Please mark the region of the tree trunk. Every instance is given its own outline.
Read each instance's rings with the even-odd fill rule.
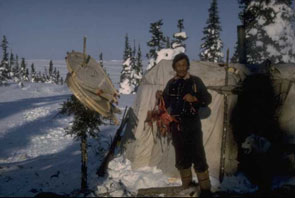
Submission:
[[[82,136],[81,137],[81,168],[81,191],[86,191],[87,189],[87,162],[88,158],[87,153],[87,135],[85,134]]]

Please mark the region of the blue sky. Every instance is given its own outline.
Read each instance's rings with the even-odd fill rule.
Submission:
[[[201,39],[204,36],[202,32],[208,18],[208,10],[212,0],[52,0],[48,1],[42,0],[0,0],[0,36],[6,35],[9,42],[9,46],[14,53],[27,59],[62,59],[66,56],[66,52],[71,50],[82,51],[83,35],[87,35],[87,52],[96,59],[101,51],[105,60],[122,59],[124,47],[124,37],[127,32],[132,47],[134,39],[136,43],[136,47],[140,43],[144,60],[149,48],[145,45],[151,37],[149,30],[151,23],[163,18],[163,24],[162,29],[165,35],[172,38],[173,33],[177,32],[177,20],[183,18],[185,30],[189,38],[186,42],[187,48],[187,53],[192,60],[199,59],[198,55],[200,51]],[[221,37],[224,44],[224,54],[228,47],[231,55],[233,53],[234,45],[237,39],[236,26],[240,24],[238,17],[239,9],[237,0],[218,0],[218,6],[220,19],[222,28]]]

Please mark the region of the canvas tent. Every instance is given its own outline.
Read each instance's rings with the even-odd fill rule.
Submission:
[[[133,105],[129,110],[128,114],[129,118],[122,141],[122,145],[127,158],[131,161],[133,170],[145,166],[156,166],[162,170],[164,174],[174,177],[180,177],[175,166],[174,146],[166,139],[156,137],[156,127],[151,128],[144,122],[147,115],[147,111],[152,110],[155,104],[155,94],[157,90],[163,90],[166,84],[175,74],[172,68],[172,61],[166,60],[162,60],[144,75],[141,83],[138,89],[136,98]],[[221,165],[220,163],[222,154],[221,150],[223,130],[224,100],[224,96],[214,91],[209,90],[213,98],[209,108],[204,108],[200,109],[200,114],[203,132],[203,140],[205,147],[206,155],[209,166],[210,176],[219,179]],[[223,86],[225,82],[225,69],[216,63],[191,61],[189,73],[198,76],[202,79],[206,86]],[[234,172],[237,166],[236,156],[237,152],[236,146],[230,131],[227,131],[226,143],[227,147],[224,154],[225,162],[224,170],[226,174]],[[235,85],[245,77],[248,72],[243,65],[238,64],[234,64],[229,66],[234,68],[233,72],[229,72],[228,79],[229,85]],[[229,106],[228,111],[229,114],[235,103],[237,96],[231,95],[227,97]]]

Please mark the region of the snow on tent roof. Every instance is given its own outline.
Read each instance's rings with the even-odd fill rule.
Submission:
[[[163,90],[166,84],[175,74],[172,68],[172,61],[168,60],[163,60],[144,75],[142,81],[138,90],[136,98],[132,107],[129,112],[129,120],[122,140],[122,144],[127,158],[131,161],[133,170],[145,166],[156,166],[162,170],[168,176],[179,177],[178,172],[175,167],[174,146],[166,139],[159,140],[156,136],[156,126],[153,131],[148,125],[144,123],[148,110],[153,110],[155,103],[155,94],[157,90]],[[223,127],[223,115],[224,111],[223,102],[224,104],[223,96],[213,91],[209,90],[213,98],[212,102],[208,108],[200,109],[200,114],[203,132],[203,137],[209,169],[210,175],[218,179],[220,166],[221,142]],[[225,79],[225,70],[216,63],[192,61],[190,67],[190,73],[200,77],[206,86],[220,86],[224,85]],[[227,158],[226,168],[228,172],[235,168],[237,163],[234,157]],[[229,74],[229,85],[235,85],[237,82],[237,78],[234,78],[232,74]],[[236,96],[229,96],[230,110],[233,106]],[[229,137],[227,145],[235,146],[232,142],[232,136]],[[227,152],[231,152],[231,150],[237,150],[229,148]],[[206,119],[201,119],[206,117]]]

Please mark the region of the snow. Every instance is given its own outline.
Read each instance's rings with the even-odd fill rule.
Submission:
[[[172,49],[174,49],[178,47],[182,47],[183,45],[177,42],[173,42],[172,45]]]
[[[156,63],[157,64],[162,60],[172,60],[176,55],[180,53],[184,53],[185,52],[185,48],[183,47],[178,47],[174,49],[169,48],[161,49],[161,50],[157,52],[157,56]]]
[[[133,90],[133,88],[131,84],[130,85],[130,80],[126,78],[120,85],[119,93],[122,94],[131,94]]]
[[[186,39],[187,37],[186,32],[178,32],[174,34],[174,36],[175,38],[180,37]]]
[[[150,58],[149,60],[149,64],[147,65],[146,70],[150,70],[155,64],[155,59],[154,58]]]
[[[129,57],[122,65],[129,66],[130,66],[131,61]]]

